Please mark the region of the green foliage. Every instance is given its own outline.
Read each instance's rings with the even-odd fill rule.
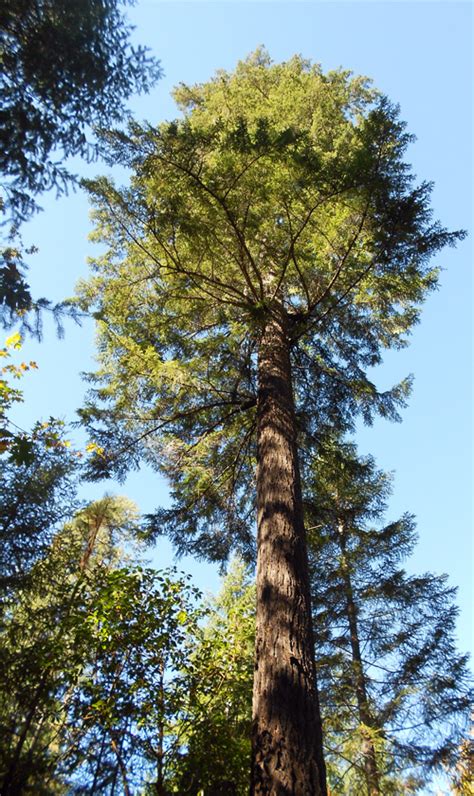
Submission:
[[[447,586],[446,576],[409,575],[402,566],[416,543],[413,516],[406,514],[400,520],[382,525],[391,486],[391,476],[376,469],[374,459],[357,457],[355,446],[334,438],[326,439],[315,462],[312,477],[313,499],[307,503],[310,543],[318,668],[331,788],[335,794],[366,793],[363,753],[364,739],[370,737],[375,749],[383,794],[417,792],[433,771],[452,761],[468,720],[471,698],[467,657],[456,650],[454,589]],[[354,632],[361,652],[361,672],[371,726],[363,726],[357,694],[358,663],[354,656]],[[349,601],[355,606],[356,627],[350,628]]]
[[[17,236],[13,233],[2,250],[1,255],[2,264],[0,268],[0,300],[2,319],[6,321],[22,315],[30,308],[31,298],[29,286],[25,278],[26,269],[23,259],[23,253]],[[29,248],[26,253],[31,254],[35,253],[35,248]],[[4,321],[5,326],[10,325]]]
[[[254,628],[255,589],[243,565],[234,562],[219,594],[205,609],[195,606],[199,593],[173,570],[156,572],[126,560],[119,545],[133,533],[138,520],[133,505],[121,498],[107,498],[85,508],[54,537],[49,553],[34,566],[31,579],[7,601],[0,636],[5,653],[0,681],[0,785],[8,793],[26,793],[141,792],[193,794],[200,792],[245,794],[248,788]]]
[[[31,570],[28,581],[23,580],[5,601],[1,631],[4,657],[1,679],[1,702],[2,742],[0,755],[2,788],[5,793],[28,792],[48,792],[49,777],[56,783],[63,781],[58,765],[64,750],[62,743],[67,724],[65,712],[88,655],[89,639],[80,631],[97,588],[94,577],[106,572],[112,561],[118,562],[113,539],[118,520],[125,525],[129,524],[132,516],[128,505],[106,499],[85,509],[52,539],[48,552],[39,559]]]
[[[200,613],[192,606],[197,593],[174,571],[157,572],[139,567],[128,569],[122,568],[110,573],[101,585],[86,620],[90,663],[84,672],[81,686],[75,695],[71,709],[70,730],[73,736],[78,725],[83,727],[80,741],[81,765],[75,772],[75,779],[84,782],[93,777],[106,783],[109,769],[117,766],[117,747],[130,786],[138,787],[158,776],[162,783],[171,752],[169,748],[174,738],[174,718],[186,699],[178,673],[184,667]],[[99,758],[97,752],[104,740],[109,750]]]
[[[28,265],[25,259],[38,251],[34,245],[25,249],[18,229],[14,227],[5,237],[0,252],[0,324],[7,329],[17,326],[22,334],[29,333],[41,341],[43,330],[43,318],[46,311],[51,314],[56,326],[57,335],[61,338],[64,334],[64,318],[69,318],[80,324],[83,314],[78,311],[74,304],[66,300],[54,304],[45,297],[32,300],[29,285],[26,280]]]
[[[167,785],[172,792],[194,796],[198,793],[247,795],[249,786],[251,713],[255,625],[255,587],[244,565],[234,560],[222,584],[220,594],[211,602],[206,624],[196,639],[196,646],[186,666],[185,689],[188,695],[178,727],[178,735],[182,743],[181,752],[171,762]]]
[[[29,792],[44,793],[122,792],[143,786],[163,766],[165,730],[186,698],[178,681],[200,613],[194,607],[196,592],[174,571],[154,572],[129,561],[119,546],[136,531],[137,515],[135,507],[123,498],[106,498],[85,508],[55,536],[48,555],[35,565],[29,586],[18,591],[7,605],[1,635],[5,653],[0,682],[0,719],[2,726],[0,750],[0,780],[5,793]]]
[[[247,558],[254,553],[255,414],[258,348],[261,334],[277,303],[287,322],[292,356],[294,393],[301,434],[301,464],[326,426],[350,429],[358,412],[369,423],[376,412],[395,420],[411,386],[407,379],[386,393],[379,393],[365,371],[380,362],[384,348],[404,346],[424,296],[436,285],[437,271],[427,264],[431,255],[460,236],[446,231],[430,218],[428,185],[416,186],[403,157],[410,140],[395,108],[365,80],[341,71],[327,73],[299,57],[274,65],[264,51],[257,51],[231,73],[220,72],[209,82],[175,91],[184,117],[155,129],[132,124],[128,133],[103,133],[111,160],[133,169],[130,187],[119,189],[105,178],[86,183],[95,206],[96,240],[105,244],[105,253],[93,260],[94,277],[80,285],[80,305],[94,312],[98,323],[100,367],[82,415],[98,445],[105,451],[91,476],[114,472],[121,477],[143,457],[169,477],[174,507],[149,519],[150,534],[167,531],[180,551],[223,560],[234,546]]]
[[[130,42],[131,27],[121,9],[129,0],[0,0],[1,54],[2,69],[0,79],[2,106],[0,121],[0,169],[2,174],[0,213],[4,215],[3,226],[13,222],[13,228],[2,244],[0,255],[0,320],[6,328],[22,316],[28,328],[38,334],[38,327],[29,322],[25,314],[32,310],[36,316],[45,308],[53,309],[45,298],[33,301],[25,277],[27,267],[23,258],[33,250],[23,251],[17,233],[18,225],[38,210],[37,195],[54,188],[58,196],[77,180],[64,163],[70,156],[78,155],[90,161],[98,155],[97,141],[91,133],[92,128],[122,121],[127,115],[125,101],[136,92],[147,91],[161,75],[159,64],[143,47],[133,47]],[[66,307],[59,305],[54,311],[64,313]]]
[[[4,592],[27,579],[32,565],[45,551],[55,531],[74,510],[78,461],[74,453],[70,450],[64,437],[63,424],[52,419],[49,423],[36,425],[30,435],[18,434],[7,438],[9,453],[0,456],[0,529],[2,542],[0,548],[0,590]]]
[[[160,74],[159,66],[143,47],[134,48],[130,43],[131,28],[122,12],[120,0],[83,0],[77,3],[66,0],[2,0],[0,5],[2,66],[1,89],[3,102],[2,117],[2,141],[0,167],[5,178],[6,207],[16,220],[24,220],[35,208],[35,195],[53,187],[60,192],[71,179],[70,172],[57,161],[73,155],[91,158],[94,152],[87,134],[91,127],[122,120],[125,112],[124,103],[135,92],[147,90]]]
[[[0,358],[2,362],[0,382],[0,426],[1,430],[0,435],[1,443],[0,452],[2,453],[9,448],[9,440],[13,435],[8,429],[8,417],[7,413],[11,408],[13,404],[22,400],[22,395],[21,391],[12,387],[8,380],[8,376],[18,379],[28,367],[26,364],[18,366],[8,361],[11,356],[11,349],[17,349],[21,348],[21,339],[19,335],[13,335],[6,340],[6,345],[0,349]]]
[[[8,338],[4,347],[0,349],[0,452],[0,610],[4,598],[12,587],[17,587],[27,578],[32,565],[43,555],[57,529],[75,509],[75,489],[79,461],[77,453],[70,448],[70,443],[65,437],[64,423],[51,417],[48,422],[35,424],[31,432],[23,431],[10,421],[9,412],[14,404],[22,401],[22,391],[12,385],[11,381],[21,379],[28,370],[37,367],[35,362],[20,362],[10,361],[13,353],[21,348],[21,335],[17,332]]]

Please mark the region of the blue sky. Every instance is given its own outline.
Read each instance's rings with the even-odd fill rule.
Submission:
[[[176,115],[168,92],[179,82],[205,81],[218,68],[232,69],[237,61],[263,43],[275,61],[284,60],[296,52],[321,64],[325,70],[341,66],[373,78],[375,85],[401,106],[401,115],[418,139],[407,154],[419,179],[434,180],[433,205],[435,214],[449,229],[470,228],[472,219],[472,58],[471,41],[472,7],[469,3],[417,2],[225,2],[159,2],[140,0],[128,13],[136,27],[135,40],[147,44],[161,60],[165,75],[151,94],[131,103],[136,116],[154,122]],[[470,237],[456,249],[443,251],[436,260],[443,269],[440,290],[429,298],[408,350],[389,354],[373,376],[380,387],[388,387],[409,373],[415,374],[415,387],[402,424],[394,425],[380,419],[371,429],[360,428],[357,438],[361,453],[373,453],[380,467],[395,471],[395,489],[389,513],[392,519],[409,510],[417,516],[420,542],[408,568],[414,572],[448,572],[450,584],[459,587],[459,635],[461,648],[467,649],[471,642],[472,567],[471,506],[471,287],[472,246]],[[87,273],[86,258],[94,251],[87,239],[89,228],[87,199],[80,192],[59,200],[50,194],[41,199],[44,211],[24,228],[24,241],[38,245],[40,251],[31,261],[30,283],[35,294],[59,300],[72,294],[76,280]],[[93,368],[93,329],[89,323],[79,329],[68,323],[64,340],[58,341],[50,324],[46,324],[44,343],[26,342],[21,356],[37,360],[40,369],[24,378],[25,404],[16,415],[17,422],[26,428],[40,417],[57,416],[72,419],[86,389],[78,373]],[[86,487],[85,495],[94,498],[106,490],[129,494],[145,512],[166,501],[166,487],[153,473],[133,474],[124,486],[111,483]],[[217,569],[188,559],[179,565],[191,571],[202,589],[216,589]],[[159,566],[169,564],[173,555],[168,542],[160,542],[152,560]],[[103,173],[105,167],[77,165],[82,174]]]

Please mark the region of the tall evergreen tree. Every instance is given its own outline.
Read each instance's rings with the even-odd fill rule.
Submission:
[[[446,576],[409,575],[402,566],[416,543],[413,516],[406,514],[399,520],[383,526],[382,522],[391,490],[391,476],[378,470],[372,457],[358,458],[354,445],[332,438],[323,445],[313,470],[313,500],[307,503],[312,567],[313,601],[316,612],[316,632],[322,701],[327,718],[328,743],[339,751],[327,756],[336,760],[340,779],[334,783],[334,793],[346,794],[349,787],[368,796],[416,791],[433,769],[451,764],[469,717],[470,696],[467,657],[456,652],[454,589],[447,587]],[[349,760],[341,772],[341,754]],[[326,574],[324,581],[316,575],[323,568]]]
[[[97,462],[120,473],[144,456],[170,479],[175,507],[155,518],[158,531],[168,528],[179,549],[220,560],[234,547],[253,552],[252,517],[258,515],[257,630],[254,690],[253,793],[317,794],[326,790],[315,679],[309,581],[300,476],[312,435],[326,423],[347,428],[359,409],[368,420],[375,411],[393,417],[409,386],[405,383],[380,395],[364,371],[381,361],[383,348],[403,346],[425,295],[436,283],[436,271],[428,266],[429,256],[458,238],[430,220],[428,184],[416,186],[403,158],[409,139],[394,107],[365,81],[342,71],[327,73],[298,57],[274,66],[265,52],[258,51],[229,74],[221,71],[207,84],[180,88],[174,93],[184,117],[155,129],[132,126],[129,135],[109,133],[111,159],[133,168],[131,187],[119,190],[104,178],[88,185],[96,206],[97,236],[108,248],[94,263],[96,274],[81,290],[84,305],[94,310],[99,325],[101,369],[95,378],[100,386],[83,413],[104,452]]]

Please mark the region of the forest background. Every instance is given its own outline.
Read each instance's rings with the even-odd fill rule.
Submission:
[[[401,105],[401,115],[417,138],[406,155],[418,179],[434,180],[433,215],[451,230],[472,227],[472,6],[468,3],[417,2],[322,2],[139,2],[127,12],[137,41],[148,46],[160,60],[165,74],[149,95],[131,101],[134,117],[154,123],[177,115],[169,91],[179,82],[192,83],[208,79],[218,68],[232,70],[236,62],[263,43],[276,62],[298,53],[320,63],[325,71],[341,66],[372,78],[376,86]],[[374,455],[380,468],[395,471],[395,486],[388,516],[400,516],[405,510],[416,514],[420,542],[407,566],[412,573],[447,572],[451,586],[457,586],[460,611],[458,634],[460,650],[470,649],[472,628],[471,447],[471,284],[472,240],[470,236],[454,250],[444,250],[435,260],[443,268],[440,291],[429,297],[408,349],[386,354],[384,364],[372,374],[379,388],[386,389],[412,372],[416,381],[401,425],[378,419],[370,429],[359,424],[356,437],[360,453]],[[94,369],[94,324],[86,319],[80,328],[68,320],[64,339],[58,341],[52,320],[46,318],[42,343],[27,339],[18,358],[36,360],[40,368],[21,380],[26,402],[17,408],[11,419],[26,430],[37,420],[54,416],[73,421],[86,387],[79,373]],[[53,193],[40,198],[43,210],[23,227],[24,242],[40,249],[30,260],[29,282],[34,297],[46,296],[54,302],[72,295],[77,279],[87,274],[86,257],[97,253],[89,240],[88,199],[79,191],[56,199]],[[146,513],[168,503],[167,485],[152,471],[142,470],[129,476],[124,486],[111,482],[83,485],[83,499],[99,498],[105,491],[126,494]],[[218,568],[187,557],[178,563],[202,590],[217,590]],[[165,568],[174,558],[172,546],[163,538],[149,555],[154,565]],[[70,167],[84,177],[110,171],[103,164],[76,162]],[[117,182],[126,175],[115,170]]]

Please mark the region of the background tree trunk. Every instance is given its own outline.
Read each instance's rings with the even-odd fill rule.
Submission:
[[[349,565],[347,560],[346,543],[346,530],[344,524],[341,520],[338,524],[342,568],[345,584],[347,617],[350,631],[353,679],[357,700],[360,722],[368,728],[370,732],[363,732],[363,737],[361,750],[363,757],[368,796],[380,796],[379,775],[375,748],[370,730],[375,729],[368,699],[360,645],[357,617],[357,610],[354,599]]]
[[[256,652],[253,699],[253,742],[251,794],[279,796],[326,796],[325,773],[322,751],[322,736],[316,685],[306,542],[296,441],[296,429],[286,315],[281,305],[274,305],[274,315],[267,323],[261,339],[259,354],[257,502],[258,509],[257,612]]]

